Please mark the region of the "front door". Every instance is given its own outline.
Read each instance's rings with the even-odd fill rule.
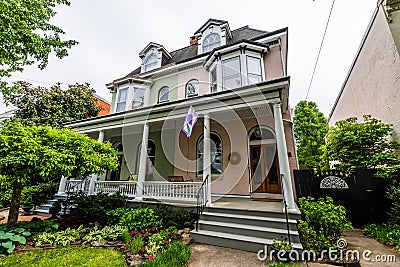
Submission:
[[[250,157],[251,179],[251,183],[252,193],[281,193],[279,172],[277,155],[276,151],[275,144],[260,144],[258,145],[250,145]]]

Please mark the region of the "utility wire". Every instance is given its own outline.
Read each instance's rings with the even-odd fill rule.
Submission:
[[[325,29],[321,43],[318,54],[313,71],[309,85],[307,92],[306,97],[305,99],[307,100],[310,90],[314,76],[316,70],[320,55],[323,45],[325,37],[330,20],[332,12],[334,6],[335,0],[333,0],[332,4],[328,18]]]

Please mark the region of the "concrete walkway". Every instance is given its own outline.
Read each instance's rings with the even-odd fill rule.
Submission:
[[[191,261],[189,267],[237,267],[268,266],[268,262],[259,261],[256,253],[203,244],[194,243],[190,247],[192,252]],[[348,244],[348,249],[357,249],[360,253],[360,266],[365,267],[373,266],[386,267],[396,267],[400,266],[400,253],[395,251],[390,247],[382,244],[375,240],[364,235],[362,230],[354,229],[345,232],[345,238]],[[312,267],[328,267],[334,265],[316,263],[314,262],[299,262],[298,265]],[[387,258],[388,255],[394,255],[396,262],[378,262],[375,260],[375,256],[381,257],[383,256]],[[371,261],[366,260],[362,256],[363,251],[369,250],[373,253],[369,257]]]

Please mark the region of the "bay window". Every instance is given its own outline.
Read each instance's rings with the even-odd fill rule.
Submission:
[[[222,61],[222,76],[223,90],[227,90],[237,88],[241,86],[242,84],[241,78],[240,61],[239,56],[238,56],[228,59]]]
[[[248,56],[246,56],[247,60],[247,76],[248,78],[250,83],[254,83],[254,84],[262,81],[262,76],[261,59],[259,58]]]

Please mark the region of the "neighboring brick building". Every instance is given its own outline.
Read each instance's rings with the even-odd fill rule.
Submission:
[[[99,112],[98,116],[102,116],[105,115],[110,114],[110,106],[111,108],[110,102],[96,94],[95,93],[94,98],[97,99],[97,106],[101,107],[103,109]]]
[[[376,9],[369,24],[358,51],[335,103],[329,117],[329,124],[334,125],[337,121],[352,117],[362,118],[363,114],[369,114],[378,119],[384,122],[393,124],[397,134],[396,138],[399,139],[400,131],[400,58],[399,54],[400,36],[400,0],[389,0],[387,1],[379,1]]]

